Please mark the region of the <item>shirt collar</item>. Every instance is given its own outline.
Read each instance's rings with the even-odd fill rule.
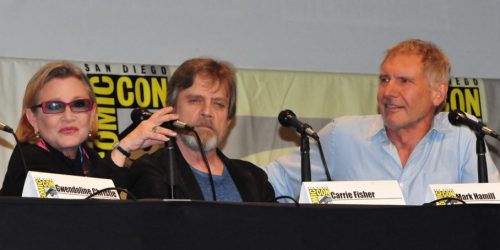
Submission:
[[[432,125],[429,132],[427,134],[433,133],[437,133],[437,135],[443,135],[447,133],[452,132],[452,128],[447,121],[447,113],[440,112],[440,113],[434,116]],[[379,116],[380,119],[375,120],[368,134],[368,138],[371,139],[380,138],[387,142],[389,141],[385,128],[381,114]]]
[[[374,139],[377,137],[387,138],[388,140],[386,133],[382,117],[381,115],[378,115],[378,119],[375,120],[372,124],[371,128],[368,133],[368,139]]]

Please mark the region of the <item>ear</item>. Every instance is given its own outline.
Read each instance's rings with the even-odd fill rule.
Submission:
[[[90,125],[91,123],[90,129],[92,132],[93,133],[97,133],[98,126],[97,123],[94,127],[95,119],[97,119],[96,113],[97,111],[97,105],[94,104],[94,105],[91,111],[90,112]],[[93,130],[95,129],[96,131]]]
[[[90,114],[91,120],[91,124],[93,123],[96,118],[97,106],[95,103],[92,109]]]
[[[446,100],[448,89],[448,84],[445,82],[441,82],[437,84],[437,86],[432,89],[433,93],[432,101],[433,101],[434,106],[436,106],[436,107],[440,105]]]
[[[229,128],[232,124],[234,120],[233,118],[229,119],[228,119],[226,123],[226,129]]]
[[[25,114],[29,122],[33,128],[35,133],[38,132],[37,118],[35,113],[30,109],[26,109],[26,110]]]

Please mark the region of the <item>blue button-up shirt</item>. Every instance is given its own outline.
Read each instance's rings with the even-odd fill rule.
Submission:
[[[319,132],[320,139],[332,179],[339,181],[374,180],[394,180],[398,181],[407,204],[417,205],[432,201],[428,184],[470,183],[478,182],[476,147],[476,138],[473,132],[467,127],[456,127],[450,124],[447,118],[447,113],[439,113],[435,117],[431,128],[413,150],[405,166],[402,166],[396,147],[388,138],[381,115],[339,117],[328,124]],[[300,153],[298,149],[290,154],[279,158],[265,167],[267,173],[277,195],[286,195],[298,198],[301,184]],[[322,181],[326,180],[323,166],[318,151],[318,146],[311,142],[311,172],[313,181]],[[488,152],[486,156],[487,161],[489,182],[500,182],[500,175]]]

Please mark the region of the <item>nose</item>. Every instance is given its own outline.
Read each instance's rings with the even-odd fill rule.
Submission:
[[[63,119],[67,120],[71,120],[75,118],[74,113],[71,109],[69,105],[66,105],[64,112],[62,113]]]
[[[379,90],[385,98],[386,97],[394,97],[398,95],[400,91],[398,84],[396,84],[395,80],[391,79],[386,83],[379,85]]]
[[[213,109],[212,105],[214,105],[210,102],[205,102],[202,109],[201,115],[205,117],[209,117],[209,118],[213,117]]]

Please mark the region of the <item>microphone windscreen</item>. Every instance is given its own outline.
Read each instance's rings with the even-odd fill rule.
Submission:
[[[457,126],[461,125],[464,118],[466,118],[466,116],[464,112],[459,110],[453,110],[449,112],[448,117],[449,122],[453,125]]]
[[[139,123],[144,120],[147,120],[152,114],[152,113],[144,109],[140,108],[135,108],[131,113],[131,118],[134,123]]]
[[[10,133],[14,133],[13,129],[7,125],[1,122],[0,123],[0,130],[6,131],[6,132]]]

